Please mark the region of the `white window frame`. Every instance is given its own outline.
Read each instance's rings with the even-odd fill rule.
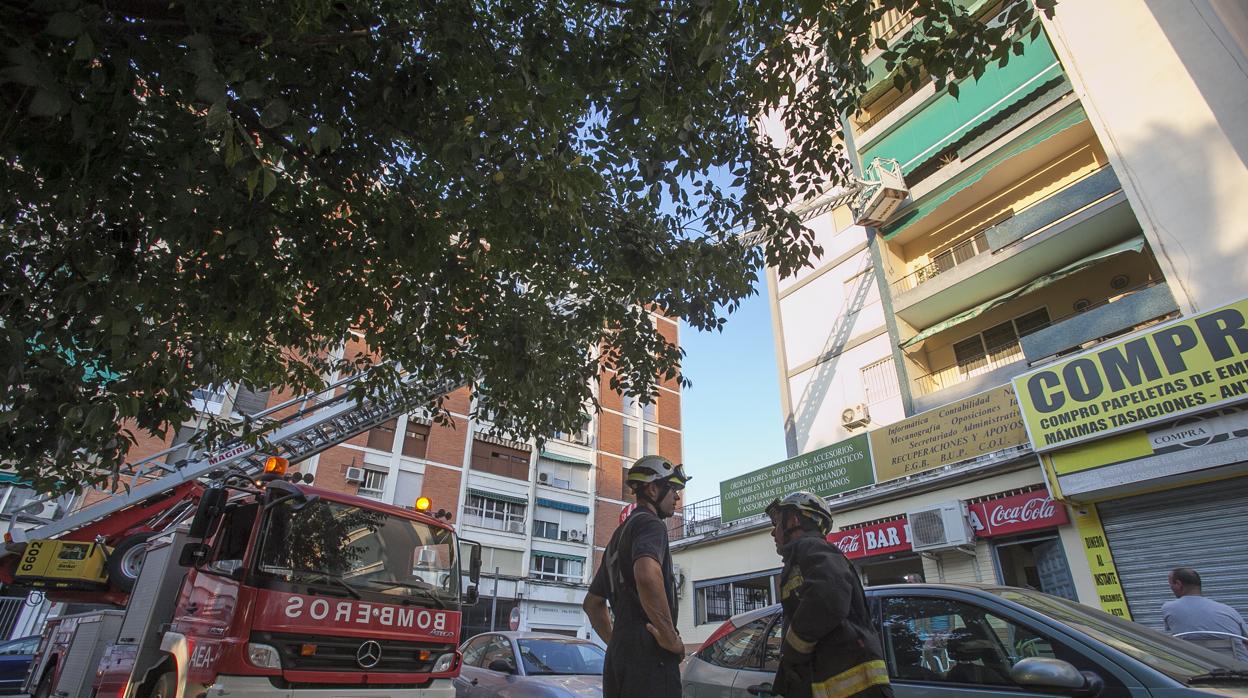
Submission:
[[[376,499],[381,499],[384,495],[388,472],[380,470],[365,468],[363,471],[364,477],[363,481],[358,485],[357,494],[361,496]]]
[[[562,530],[560,521],[551,521],[545,518],[539,518],[535,513],[534,520],[534,530],[533,534],[535,538],[546,540],[560,540],[560,535]],[[554,537],[538,533],[538,524],[543,524],[547,527],[554,526],[555,533]]]
[[[191,407],[199,412],[219,416],[225,403],[228,398],[231,387],[229,383],[218,386],[206,386],[192,390]]]
[[[469,494],[464,509],[463,522],[468,525],[502,531],[510,532],[512,523],[520,523],[522,528],[526,520],[526,513],[527,505],[487,497],[475,494]]]
[[[777,571],[771,571],[763,573],[732,578],[722,581],[711,580],[694,584],[694,597],[695,625],[710,623],[719,623],[739,613],[765,607],[772,604],[776,596]],[[764,603],[751,605],[745,604],[738,606],[737,602],[744,600],[737,597],[737,587],[757,590],[756,586],[741,583],[766,579],[768,583],[765,589],[767,597]],[[710,591],[725,595],[728,608],[727,616],[722,619],[708,620],[706,596]]]
[[[585,564],[584,560],[572,560],[544,555],[535,552],[531,557],[530,578],[546,581],[559,581],[578,582],[582,581]],[[545,565],[549,562],[554,562],[553,571],[547,570]],[[576,564],[577,568],[575,573],[569,571],[569,565]]]

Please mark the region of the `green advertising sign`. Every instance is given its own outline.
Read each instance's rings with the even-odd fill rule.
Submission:
[[[805,490],[825,497],[874,484],[874,479],[867,435],[862,434],[821,449],[772,465],[720,483],[721,505],[721,521],[728,522],[761,513],[771,501],[792,491]]]

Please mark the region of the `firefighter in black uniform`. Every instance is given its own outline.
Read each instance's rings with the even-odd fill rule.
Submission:
[[[787,698],[892,698],[887,669],[857,571],[836,546],[825,539],[832,526],[831,510],[822,498],[807,492],[795,492],[773,502],[765,509],[773,525],[772,535],[784,563],[781,582],[784,631],[779,668],[769,693]]]
[[[655,454],[639,458],[628,471],[627,483],[635,494],[637,506],[611,538],[582,605],[594,629],[608,645],[603,674],[603,698],[681,698],[679,664],[684,654],[684,644],[676,628],[677,602],[665,519],[673,515],[685,485],[690,479],[681,467]]]

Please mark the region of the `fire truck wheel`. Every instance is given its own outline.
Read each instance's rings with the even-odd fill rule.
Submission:
[[[161,674],[152,685],[152,689],[147,698],[173,698],[176,694],[176,675],[171,671]]]
[[[124,592],[128,592],[132,590],[139,574],[145,553],[144,543],[155,535],[155,532],[144,532],[132,535],[122,540],[114,549],[108,559],[106,568],[108,577],[113,586]]]

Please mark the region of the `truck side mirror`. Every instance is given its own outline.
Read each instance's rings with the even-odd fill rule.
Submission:
[[[482,565],[481,547],[480,543],[471,542],[472,550],[470,554],[469,578],[471,583],[475,586],[479,582]]]
[[[477,584],[473,584],[468,586],[464,594],[462,605],[475,605],[479,600],[479,592]]]
[[[191,521],[188,533],[188,537],[203,539],[208,533],[211,525],[217,516],[223,509],[227,496],[226,490],[221,487],[211,487],[205,490],[199,501],[195,514]]]

